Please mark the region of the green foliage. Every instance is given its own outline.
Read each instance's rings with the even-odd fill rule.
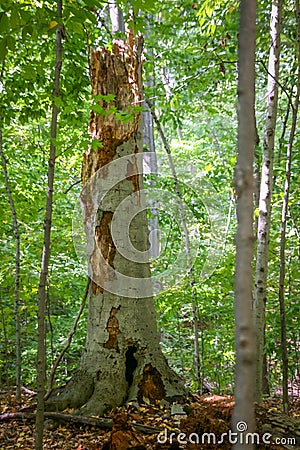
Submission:
[[[205,239],[199,240],[199,253],[193,268],[193,280],[186,278],[156,297],[157,317],[164,351],[173,367],[182,375],[187,385],[195,389],[194,339],[191,304],[195,303],[198,315],[201,376],[217,392],[232,392],[234,368],[233,302],[235,210],[232,182],[236,148],[236,78],[238,15],[238,2],[234,0],[191,2],[126,0],[118,2],[134,31],[143,30],[145,37],[144,78],[147,82],[144,94],[153,101],[178,169],[182,157],[198,168],[212,184],[222,200],[228,219],[227,237],[223,257],[211,277],[203,282],[200,276],[204,260],[210,251],[209,242],[210,227],[200,193],[194,191],[183,178],[179,180],[184,202],[201,227]],[[21,236],[21,261],[20,314],[22,329],[23,384],[35,385],[37,292],[42,247],[47,173],[55,50],[55,33],[58,22],[55,2],[7,1],[0,4],[0,121],[3,150],[7,160],[10,184],[16,206]],[[102,145],[98,139],[90,140],[88,129],[91,108],[99,114],[115,114],[118,121],[130,121],[143,107],[130,107],[125,111],[119,110],[111,94],[90,98],[89,48],[111,44],[111,37],[101,23],[107,19],[106,3],[99,0],[66,0],[63,10],[64,48],[60,96],[54,99],[59,111],[59,132],[56,142],[57,150],[51,254],[48,293],[48,318],[47,325],[48,369],[61,350],[80,305],[86,282],[85,269],[79,263],[72,241],[72,225],[73,207],[80,191],[82,153],[90,144],[94,150]],[[271,384],[274,392],[280,383],[280,319],[278,297],[280,215],[284,180],[285,156],[290,118],[285,123],[289,95],[294,95],[297,70],[295,59],[295,27],[292,3],[288,2],[285,12],[281,69],[281,86],[278,120],[272,226],[270,244],[266,345]],[[14,294],[14,236],[2,171],[0,177],[0,282],[0,363],[1,383],[9,385],[14,382],[15,361]],[[288,227],[286,296],[290,373],[291,381],[298,370],[297,355],[299,351],[299,224],[299,138],[297,134],[294,155]],[[270,2],[262,1],[259,5],[257,41],[257,100],[256,109],[258,133],[262,142],[265,113],[266,63],[268,59]],[[157,222],[165,237],[161,257],[153,263],[153,274],[158,273],[173,264],[184,239],[179,220],[175,221],[166,213],[161,213]],[[78,363],[85,339],[85,312],[73,342],[57,374],[57,384],[64,382]],[[174,192],[173,177],[148,178],[146,185]],[[157,134],[156,145],[159,154],[165,153]],[[260,161],[262,143],[257,148],[257,160]],[[133,21],[131,6],[136,14]]]

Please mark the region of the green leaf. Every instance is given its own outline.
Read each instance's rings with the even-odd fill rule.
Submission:
[[[99,148],[103,147],[103,143],[98,139],[93,139],[92,143],[91,144],[93,150],[97,150]]]
[[[110,102],[114,100],[115,99],[115,95],[113,94],[108,94],[104,95],[102,94],[98,94],[93,97],[94,101],[97,102],[101,100],[104,100],[109,103]]]
[[[107,94],[102,96],[103,100],[104,100],[109,103],[110,102],[114,100],[115,99],[115,95],[113,94]]]
[[[53,99],[54,103],[58,108],[62,106],[63,105],[63,101],[62,101],[61,97],[54,97]]]
[[[2,38],[0,38],[0,60],[3,60],[5,57],[7,53],[7,51],[6,40]]]
[[[24,41],[26,38],[27,34],[31,36],[33,32],[33,28],[32,25],[27,25],[23,27],[22,32],[22,40]]]
[[[6,41],[7,48],[12,51],[14,51],[16,46],[15,45],[15,39],[11,36],[7,36]]]
[[[14,7],[12,10],[11,15],[11,25],[13,29],[15,29],[19,27],[21,23],[21,18],[18,9]]]
[[[77,21],[73,18],[69,20],[67,26],[67,30],[74,32],[76,34],[82,34],[84,33],[84,29],[83,28],[82,23]]]
[[[4,11],[1,15],[0,20],[0,31],[2,35],[3,35],[9,32],[10,28],[10,24],[9,19],[6,13]]]
[[[92,108],[94,112],[103,116],[107,116],[110,112],[112,112],[111,110],[107,110],[101,106],[97,104],[94,104],[93,103]]]
[[[19,12],[21,17],[22,24],[27,24],[31,19],[32,21],[31,13],[30,15],[29,11],[25,10],[21,8],[20,8]]]
[[[36,75],[37,75],[35,70],[33,70],[33,68],[29,66],[28,66],[24,68],[23,73],[23,78],[28,81],[35,81],[36,79]]]

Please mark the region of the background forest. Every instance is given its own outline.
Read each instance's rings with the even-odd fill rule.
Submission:
[[[232,184],[236,155],[237,114],[236,103],[237,46],[239,17],[239,1],[177,1],[133,0],[118,3],[127,20],[132,7],[135,13],[134,31],[144,33],[144,92],[155,112],[153,147],[165,168],[166,176],[155,182],[165,190],[174,191],[171,169],[165,163],[166,141],[170,147],[182,188],[184,202],[200,227],[199,252],[195,260],[192,273],[155,297],[158,324],[163,350],[170,364],[192,390],[233,393],[234,371],[234,279],[236,215],[236,195]],[[0,279],[0,381],[2,390],[16,384],[16,372],[21,371],[21,384],[36,390],[36,375],[38,288],[43,237],[55,51],[55,34],[58,21],[55,4],[50,1],[6,1],[0,4],[0,150],[2,161],[0,176],[0,246],[1,256]],[[64,347],[83,300],[87,280],[85,264],[78,258],[74,244],[73,227],[74,212],[81,189],[81,171],[82,155],[90,143],[88,128],[92,106],[89,57],[91,47],[112,45],[108,4],[99,0],[67,0],[63,6],[64,38],[60,96],[54,99],[59,112],[55,177],[50,266],[47,290],[47,373]],[[273,185],[268,264],[265,340],[265,365],[269,385],[263,392],[277,395],[282,393],[282,338],[287,347],[289,395],[299,395],[299,373],[300,217],[299,213],[300,159],[299,123],[297,123],[293,144],[289,146],[293,116],[297,115],[298,71],[295,7],[293,0],[283,4],[278,88],[277,123],[275,136]],[[258,195],[262,163],[267,110],[267,84],[269,75],[271,3],[261,0],[258,6],[256,64],[256,120],[258,137],[255,158]],[[157,219],[164,238],[160,257],[153,262],[153,274],[176,264],[176,257],[184,238],[181,227],[167,211],[160,211]],[[60,386],[68,379],[78,364],[85,340],[85,307],[72,341],[56,372],[55,383]],[[195,181],[197,173],[201,173],[214,189],[211,194],[221,206],[224,223],[222,241],[217,242]],[[287,149],[292,151],[286,229],[282,229],[282,208],[285,197]],[[202,274],[203,264],[212,251],[217,255],[208,278]],[[196,168],[188,181],[180,176],[187,165]],[[282,317],[286,314],[286,335],[282,334]],[[254,223],[259,219],[259,206],[256,202]],[[280,297],[280,285],[284,295],[284,309]],[[279,276],[284,264],[285,271],[283,279]],[[198,348],[194,343],[198,333]]]

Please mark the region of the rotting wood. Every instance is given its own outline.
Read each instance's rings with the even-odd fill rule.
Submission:
[[[113,215],[112,211],[104,211],[100,220],[100,225],[96,226],[95,230],[95,234],[97,245],[91,258],[91,263],[94,270],[96,274],[101,266],[101,273],[99,273],[98,277],[101,281],[100,285],[96,284],[93,280],[92,285],[93,294],[98,295],[99,293],[103,293],[103,284],[105,281],[112,280],[114,276],[114,271],[110,268],[114,269],[113,261],[116,254],[116,248],[113,239],[112,239],[110,227]],[[99,261],[100,254],[104,258],[107,264],[101,264]]]
[[[91,147],[83,154],[82,173],[82,183],[84,187],[97,171],[113,161],[116,155],[117,149],[120,145],[126,143],[137,131],[141,113],[135,112],[133,108],[139,105],[141,100],[139,86],[137,57],[134,51],[135,45],[133,36],[129,33],[126,43],[119,39],[115,40],[111,51],[101,46],[91,53],[92,83],[92,94],[97,105],[96,111],[92,110],[89,128],[91,140],[99,140],[99,146],[95,149]],[[113,261],[116,254],[115,246],[111,235],[110,226],[113,214],[111,211],[103,211],[100,223],[95,230],[97,245],[91,258],[91,264],[99,282],[92,281],[92,291],[95,296],[103,293],[103,286],[105,281],[112,281],[114,277],[114,268]],[[139,192],[139,173],[135,156],[133,153],[132,163],[128,169],[128,178],[133,184],[134,192]],[[92,199],[92,182],[89,190],[87,189],[82,199],[85,205],[86,217],[90,216],[94,207]],[[131,120],[122,121],[118,119],[117,113],[131,114]],[[97,113],[97,108],[100,106],[104,112],[103,114]],[[108,176],[108,169],[102,171],[102,176]],[[101,255],[103,256],[107,264],[101,264]],[[142,46],[142,41],[140,37],[136,46]],[[135,145],[134,154],[140,150]]]
[[[84,153],[82,169],[82,179],[83,185],[101,168],[113,160],[118,146],[128,141],[133,134],[137,130],[140,117],[140,113],[134,114],[132,120],[120,121],[116,115],[116,111],[129,114],[133,112],[133,107],[139,105],[141,100],[139,91],[138,74],[136,56],[133,51],[134,45],[131,41],[132,47],[128,46],[122,40],[115,40],[112,50],[110,51],[100,46],[96,51],[92,51],[91,57],[92,77],[92,95],[97,98],[97,103],[105,112],[105,114],[97,114],[93,111],[91,112],[90,127],[90,135],[92,140],[97,138],[102,144],[96,150],[90,149]],[[128,39],[130,41],[130,35]]]
[[[143,398],[147,398],[151,401],[160,400],[164,398],[166,393],[162,379],[160,374],[158,370],[149,363],[145,365],[143,372],[143,376],[141,381],[139,385],[138,400],[141,402]]]
[[[134,154],[132,157],[132,162],[128,161],[127,170],[127,179],[131,181],[133,184],[134,192],[139,192],[140,189],[139,184],[139,171],[137,163],[137,160]],[[135,152],[137,153],[136,149]]]
[[[47,404],[48,410],[57,408],[61,411],[71,407],[76,408],[78,415],[101,415],[106,411],[121,405],[126,401],[136,399],[141,386],[144,367],[150,362],[159,375],[159,380],[153,380],[147,392],[143,391],[140,395],[152,400],[165,397],[170,398],[184,395],[186,391],[178,376],[169,368],[160,347],[155,320],[154,302],[151,293],[150,268],[148,263],[142,264],[122,253],[122,247],[118,243],[119,231],[124,230],[123,221],[117,225],[112,218],[122,202],[136,192],[135,197],[142,200],[142,178],[137,153],[142,153],[142,129],[140,119],[141,114],[134,108],[138,106],[139,94],[134,91],[139,88],[141,66],[141,40],[137,38],[123,49],[127,42],[120,43],[120,51],[117,58],[116,46],[109,56],[107,50],[98,49],[99,55],[94,61],[96,66],[93,76],[93,94],[98,95],[94,100],[99,103],[104,113],[96,107],[91,122],[91,139],[98,139],[103,143],[96,148],[91,148],[84,158],[82,175],[84,188],[81,195],[81,203],[84,208],[84,221],[88,239],[87,253],[89,276],[98,286],[94,285],[90,292],[86,347],[79,367],[64,389],[57,395],[50,398]],[[142,211],[131,218],[131,206],[124,210],[124,224],[126,219],[130,227],[128,231],[131,243],[139,251],[145,252],[148,248],[146,212]],[[132,112],[132,121],[123,124],[118,122],[115,114],[111,114],[111,105],[118,112]],[[119,79],[117,88],[114,73],[117,65],[122,64],[126,66],[128,81]],[[115,148],[119,141],[117,136],[108,139],[112,125],[123,128],[122,139],[128,139]],[[100,59],[106,67],[106,71],[111,75],[104,80],[96,74],[104,69],[100,64]],[[110,320],[111,309],[121,307],[116,319]],[[112,247],[111,236],[115,233],[117,251]],[[123,166],[120,173],[114,172],[119,163]],[[108,153],[112,164],[102,167],[107,161]],[[155,397],[150,395],[152,385],[155,389]],[[107,128],[105,136],[102,132],[102,125]],[[122,91],[130,88],[131,94]],[[112,96],[104,98],[107,94],[113,94],[113,101]],[[125,276],[125,283],[119,282]],[[120,138],[120,130],[115,131]],[[111,230],[113,224],[118,228]],[[95,176],[97,169],[102,170]],[[128,354],[128,345],[132,347]],[[118,329],[123,333],[118,335]]]
[[[107,328],[106,328],[109,335],[109,337],[106,343],[104,343],[103,347],[107,349],[114,349],[118,352],[119,352],[118,339],[118,334],[120,333],[119,326],[119,322],[117,317],[116,316],[119,309],[120,308],[112,307],[110,314],[110,316],[107,323]]]

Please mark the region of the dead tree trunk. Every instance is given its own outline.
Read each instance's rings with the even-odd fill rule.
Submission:
[[[111,51],[99,47],[92,55],[92,94],[98,103],[91,115],[90,128],[91,137],[103,143],[95,150],[91,149],[84,156],[82,171],[84,188],[81,196],[85,211],[85,226],[92,228],[92,238],[88,244],[88,255],[89,275],[92,280],[90,290],[86,345],[79,368],[64,390],[57,398],[52,399],[60,409],[67,406],[82,407],[83,414],[102,414],[104,410],[118,406],[129,400],[154,400],[181,395],[185,392],[179,379],[168,366],[160,347],[156,325],[154,306],[151,290],[148,250],[148,230],[146,212],[143,207],[142,174],[138,156],[142,151],[142,128],[140,112],[134,112],[130,120],[119,120],[140,103],[142,42],[130,33],[126,41],[115,40]],[[90,215],[93,208],[97,210],[94,226]],[[135,250],[140,254],[144,255],[144,259],[135,258]],[[127,251],[131,244],[133,249],[132,258]],[[121,221],[115,219],[121,207]],[[99,208],[94,202],[100,194]],[[107,196],[101,197],[101,190],[107,192]],[[111,184],[109,189],[104,187],[107,181]],[[129,197],[130,202],[122,209]],[[126,238],[131,242],[127,246]],[[137,279],[139,287],[135,284]]]

